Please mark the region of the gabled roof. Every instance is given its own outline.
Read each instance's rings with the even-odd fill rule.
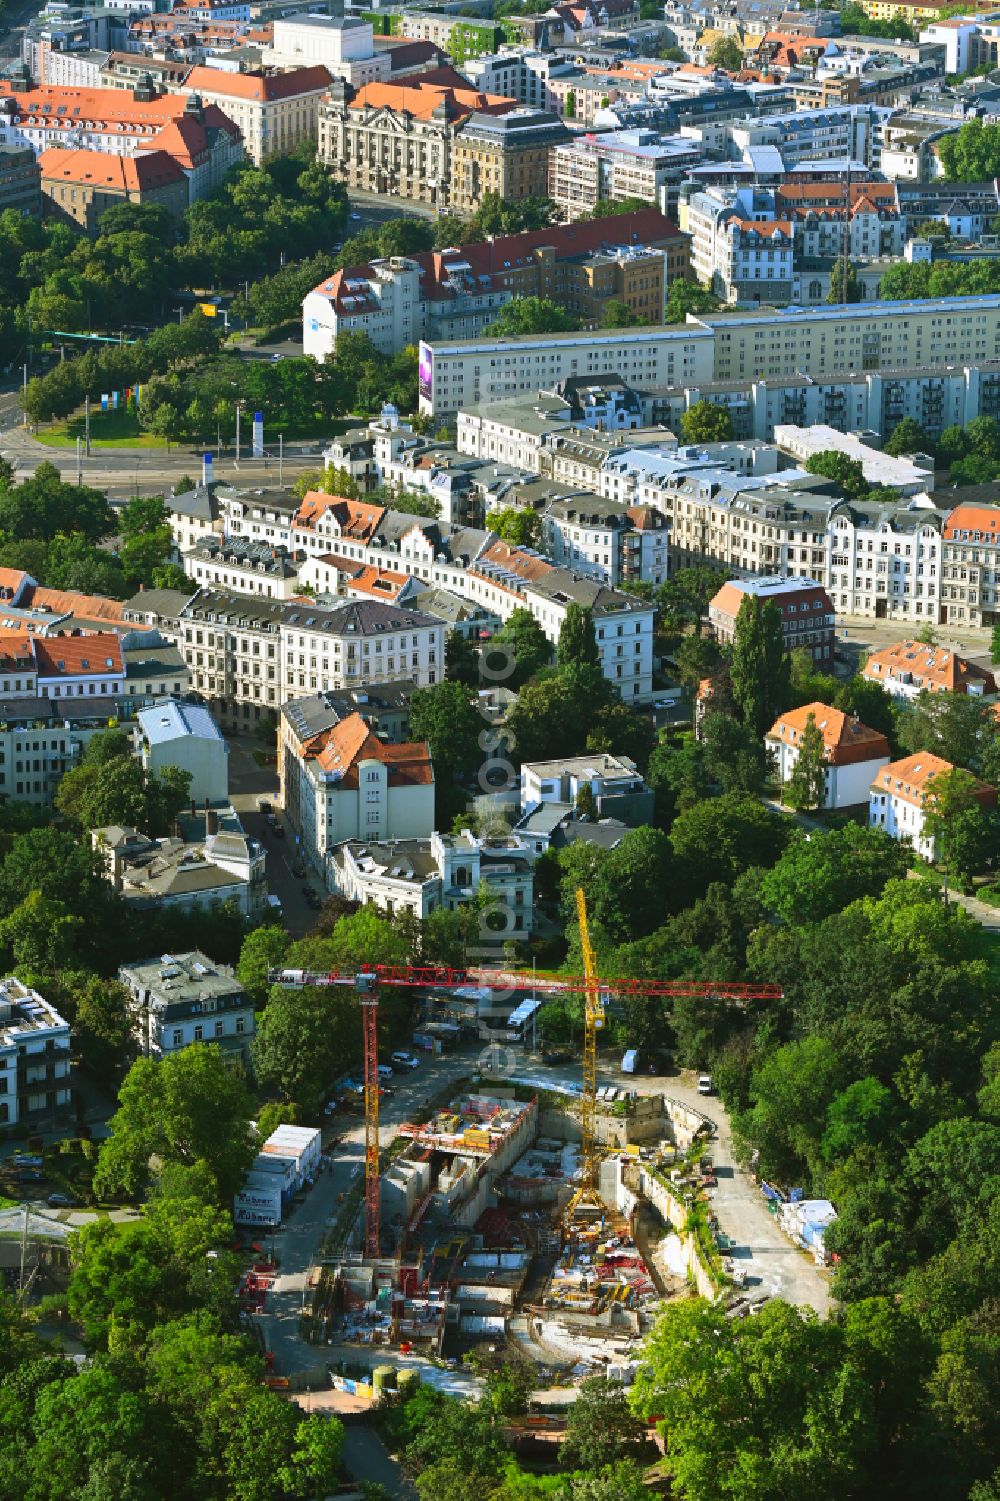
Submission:
[[[894,682],[911,682],[917,688],[932,692],[968,693],[973,684],[983,693],[995,693],[996,685],[993,674],[946,649],[911,641],[903,641],[872,652],[867,659],[862,674],[867,679],[880,683],[892,692]]]
[[[368,541],[375,533],[385,514],[385,508],[374,504],[333,496],[321,491],[309,491],[305,495],[293,520],[293,527],[303,530],[313,530],[322,516],[332,511],[344,535],[359,541]]]
[[[922,806],[926,796],[928,784],[936,777],[954,769],[953,764],[929,752],[920,752],[891,763],[879,771],[872,784],[872,791],[890,794],[917,807]],[[994,806],[997,800],[997,790],[979,781],[974,781],[971,793],[983,806]]]
[[[330,774],[343,790],[357,790],[359,785],[359,767],[362,761],[376,761],[388,767],[389,785],[433,785],[434,778],[429,749],[426,742],[387,744],[378,739],[360,713],[355,712],[302,745],[302,755],[322,772]]]
[[[38,159],[43,181],[67,181],[87,187],[108,189],[122,193],[147,191],[185,181],[185,175],[178,162],[165,150],[151,142],[150,149],[132,157],[115,155],[94,150],[51,148],[41,153]]]
[[[124,603],[120,601],[101,596],[93,596],[75,592],[35,586],[31,593],[30,604],[31,609],[43,608],[58,614],[70,615],[117,624],[123,620]]]
[[[882,734],[861,723],[857,718],[821,702],[814,702],[783,714],[775,723],[766,737],[793,746],[800,744],[808,720],[811,714],[823,737],[827,761],[832,765],[847,765],[890,756],[888,739]]]
[[[39,676],[58,679],[86,676],[101,676],[125,673],[120,638],[112,633],[93,633],[76,636],[58,636],[47,638],[35,638],[34,644]]]
[[[321,65],[293,69],[287,72],[268,74],[230,73],[217,68],[202,66],[195,66],[185,79],[184,88],[208,97],[215,96],[261,102],[267,102],[319,92],[327,88],[332,80],[329,71]]]
[[[405,83],[373,83],[363,86],[351,101],[349,107],[352,111],[387,109],[395,113],[406,113],[415,119],[430,120],[436,109],[444,103],[453,108],[453,119],[465,118],[474,113],[504,113],[519,107],[517,100],[487,94],[473,89],[466,83],[464,87],[424,81],[426,75],[414,75]]]

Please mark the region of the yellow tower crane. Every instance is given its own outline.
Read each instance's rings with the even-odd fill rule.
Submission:
[[[599,985],[596,956],[590,941],[587,910],[584,889],[577,888],[576,901],[579,932],[585,979],[584,1037],[581,1112],[582,1136],[582,1185],[585,1190],[596,1191],[598,1172],[596,1149],[596,1098],[597,1080],[596,1057],[597,1031],[604,1026],[605,1011]]]

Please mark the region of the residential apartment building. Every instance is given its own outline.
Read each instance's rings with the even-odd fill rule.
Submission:
[[[331,863],[333,848],[348,839],[380,841],[429,837],[435,827],[433,767],[426,742],[385,744],[373,731],[359,711],[342,718],[312,698],[300,709],[298,699],[282,706],[279,722],[279,763],[283,805],[306,858],[323,873],[330,890],[334,887]],[[317,715],[332,721],[319,731],[313,730]]]
[[[787,783],[797,762],[808,720],[811,716],[822,735],[827,766],[823,807],[834,810],[868,805],[870,789],[879,772],[890,761],[890,746],[885,736],[861,723],[857,718],[821,702],[814,702],[780,716],[766,736],[764,743],[782,787]]]
[[[200,951],[194,950],[120,967],[118,978],[129,993],[132,1028],[143,1057],[165,1058],[194,1043],[211,1042],[220,1048],[229,1063],[244,1070],[250,1067],[250,1043],[254,1030],[254,1005],[228,966],[215,963]]]
[[[891,696],[906,700],[915,698],[921,693],[952,693],[980,697],[997,692],[995,675],[949,650],[908,639],[869,653],[862,671],[863,677],[882,686]]]
[[[364,332],[383,353],[393,354],[420,340],[480,334],[494,321],[501,306],[516,296],[541,296],[598,323],[609,300],[621,301],[644,323],[662,323],[664,297],[671,282],[688,274],[688,240],[658,210],[652,209],[495,238],[479,243],[345,268],[324,279],[303,301],[303,351],[322,362],[330,355],[343,332]]]
[[[982,626],[994,626],[1000,618],[1000,507],[987,504],[966,504],[958,504],[947,517],[943,529],[941,580],[941,623]]]
[[[733,642],[739,609],[746,597],[756,598],[763,606],[772,601],[780,610],[786,650],[790,652],[801,649],[809,652],[816,667],[823,671],[833,672],[835,649],[835,613],[825,589],[813,579],[803,578],[762,577],[725,583],[709,603],[709,620],[717,639],[726,645]]]
[[[226,803],[229,795],[229,748],[210,713],[201,705],[182,703],[167,699],[140,710],[137,715],[138,750],[146,774],[156,774],[168,767],[175,767],[190,774],[189,797],[200,805]]]
[[[0,214],[9,209],[34,218],[40,217],[42,208],[40,172],[34,151],[29,147],[11,143],[0,145]]]
[[[831,598],[840,613],[927,623],[939,621],[942,580],[942,532],[945,522],[944,513],[927,504],[874,506],[846,501],[832,512],[829,529],[829,575],[826,582]]]
[[[628,506],[616,501],[582,495],[551,504],[544,513],[545,550],[555,563],[592,578],[614,585],[642,582],[658,585],[666,581],[669,571],[669,522],[661,512],[642,506]]]
[[[928,752],[919,753],[890,763],[879,772],[871,787],[869,797],[869,827],[882,829],[892,837],[908,844],[927,861],[935,858],[934,842],[924,833],[927,798],[935,779],[954,770],[952,764]],[[996,789],[976,781],[970,791],[982,808],[996,807],[997,797]]]
[[[42,996],[12,975],[0,981],[0,1126],[30,1128],[68,1111],[72,1101],[71,1080],[72,1042],[69,1024]]]
[[[415,611],[372,601],[356,601],[330,607],[295,601],[287,603],[204,588],[181,611],[179,644],[191,672],[194,687],[204,695],[220,724],[237,728],[268,715],[275,717],[284,701],[324,689],[392,681],[405,676],[422,687],[440,680],[444,671],[444,629],[441,621]]]
[[[226,540],[213,536],[202,540],[184,554],[184,570],[196,584],[203,587],[215,586],[244,594],[286,600],[292,598],[298,591],[299,564],[285,547],[250,540],[237,536]]]
[[[696,140],[642,128],[576,136],[570,141],[551,147],[547,192],[567,219],[591,212],[601,203],[637,198],[654,205],[677,198],[678,186],[687,171],[704,159],[704,147]]]
[[[451,835],[434,832],[426,839],[385,842],[372,840],[342,842],[331,853],[330,868],[335,890],[349,900],[372,903],[390,915],[407,910],[424,919],[437,909],[458,910],[472,903],[483,886],[491,900],[491,911],[505,918],[504,927],[496,930],[497,942],[529,936],[533,928],[533,861],[513,840],[509,846],[494,846],[469,834]]]
[[[851,189],[849,210],[847,204],[848,190],[835,182],[780,186],[776,189],[711,187],[701,191],[681,190],[680,220],[692,238],[692,264],[696,278],[728,303],[761,301],[783,306],[793,301],[815,303],[825,299],[830,277],[818,273],[846,251],[854,261],[902,254],[904,226],[892,184],[861,183]]]
[[[929,397],[928,408],[943,406],[945,397],[986,410],[994,400],[993,366],[1000,357],[1000,294],[853,305],[849,320],[836,308],[728,310],[690,317],[686,324],[658,329],[599,331],[582,334],[548,334],[505,340],[422,344],[420,409],[430,415],[450,415],[465,407],[553,388],[556,382],[575,375],[595,378],[612,373],[637,391],[665,391],[681,386],[690,402],[722,385],[747,410],[755,399],[751,387],[785,381],[800,391],[852,381],[878,375],[879,421],[845,422],[847,429],[865,425],[879,432],[888,414],[898,421],[910,400],[907,382]],[[809,423],[790,415],[777,420]],[[948,387],[949,366],[957,384]]]
[[[552,642],[556,643],[570,603],[577,604],[592,614],[602,671],[623,698],[631,700],[646,698],[652,691],[654,609],[632,594],[621,593],[601,583],[549,562],[533,551],[496,541],[484,548],[466,574],[462,592],[491,609],[504,621],[518,608],[527,608]]]
[[[257,165],[273,156],[290,153],[304,141],[317,141],[320,104],[330,83],[330,72],[323,66],[302,67],[285,72],[235,73],[213,67],[195,66],[175,91],[189,97],[196,96],[205,104],[216,107],[234,123],[241,133],[246,154]]]

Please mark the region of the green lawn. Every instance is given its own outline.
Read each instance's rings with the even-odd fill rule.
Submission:
[[[135,413],[121,410],[114,412],[91,411],[90,427],[92,448],[109,448],[120,447],[165,450],[166,445],[164,440],[142,430]],[[35,436],[41,444],[60,448],[75,448],[77,439],[85,438],[85,420],[83,412],[62,421],[54,422],[46,427],[40,427]]]

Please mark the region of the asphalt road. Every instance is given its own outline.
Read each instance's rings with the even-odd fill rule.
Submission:
[[[281,1274],[267,1295],[261,1321],[267,1349],[274,1353],[274,1374],[283,1375],[320,1366],[329,1358],[326,1350],[303,1343],[299,1333],[299,1319],[307,1298],[307,1273],[313,1264],[322,1239],[337,1213],[339,1196],[357,1183],[364,1166],[364,1116],[345,1113],[341,1122],[334,1117],[335,1130],[342,1134],[333,1155],[331,1169],[322,1173],[276,1238]],[[471,1064],[470,1056],[456,1054],[422,1062],[416,1071],[393,1077],[393,1095],[384,1099],[380,1108],[380,1144],[386,1148],[394,1138],[398,1126],[412,1117],[423,1103],[440,1089],[445,1081],[468,1076]]]
[[[836,631],[838,653],[844,655],[852,668],[856,668],[857,661],[862,652],[869,652],[903,640],[915,639],[921,627],[913,622],[906,623],[838,615]],[[987,629],[945,625],[934,627],[938,645],[943,648],[956,651],[968,657],[979,665],[990,667],[990,642],[991,632]]]
[[[282,925],[296,938],[303,936],[314,926],[318,912],[303,899],[303,888],[310,884],[322,897],[324,893],[321,878],[309,868],[305,876],[298,877],[292,872],[297,853],[294,835],[280,807],[277,769],[275,765],[259,766],[252,752],[264,749],[264,742],[251,736],[226,738],[229,748],[229,783],[230,797],[247,833],[261,842],[267,851],[267,877],[269,893],[278,897],[283,907]],[[257,806],[261,798],[268,799],[285,832],[283,836],[276,836]]]

